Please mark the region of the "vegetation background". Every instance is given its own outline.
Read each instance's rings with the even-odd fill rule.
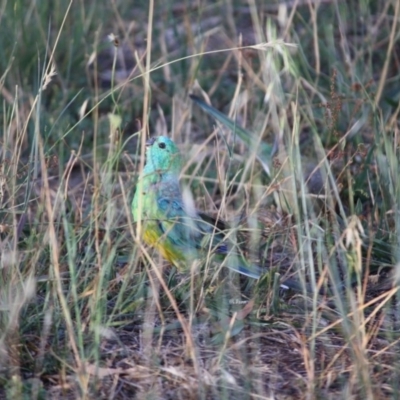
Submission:
[[[291,398],[368,399],[399,398],[400,367],[398,289],[400,246],[399,206],[400,8],[399,0],[187,1],[51,1],[1,0],[0,5],[0,120],[1,124],[0,207],[0,398],[15,399],[76,398],[221,399]],[[256,282],[212,266],[180,274],[140,241],[130,216],[130,205],[143,156],[146,135],[170,135],[181,147],[186,163],[181,180],[191,188],[198,208],[228,221],[242,235],[247,253],[265,269],[265,276]],[[233,131],[211,118],[189,99],[189,92],[208,100],[263,145],[278,143],[278,152],[266,154],[265,167],[257,158],[258,146],[246,146]],[[279,283],[290,277],[300,284],[298,290],[279,290]],[[318,173],[316,190],[310,170]]]

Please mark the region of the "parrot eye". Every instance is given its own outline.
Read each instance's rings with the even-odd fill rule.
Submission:
[[[163,142],[161,142],[158,144],[159,148],[164,149],[166,146],[167,145]]]

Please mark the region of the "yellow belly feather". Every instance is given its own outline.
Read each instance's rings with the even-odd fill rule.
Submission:
[[[169,242],[167,237],[163,233],[161,236],[157,226],[153,226],[153,224],[147,224],[142,228],[144,228],[143,235],[143,239],[148,245],[156,248],[161,254],[167,260],[178,268],[182,268],[182,262],[186,262],[186,258],[184,254],[178,250]]]

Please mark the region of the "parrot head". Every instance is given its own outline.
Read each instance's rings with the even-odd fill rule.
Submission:
[[[161,136],[150,138],[146,143],[146,170],[159,170],[157,171],[164,170],[173,173],[179,174],[182,168],[182,159],[178,148],[173,141],[169,138],[165,136]]]

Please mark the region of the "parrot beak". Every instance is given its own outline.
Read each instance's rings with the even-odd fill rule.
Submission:
[[[151,138],[146,141],[146,147],[149,147],[153,145],[156,140],[156,138],[154,137]]]

